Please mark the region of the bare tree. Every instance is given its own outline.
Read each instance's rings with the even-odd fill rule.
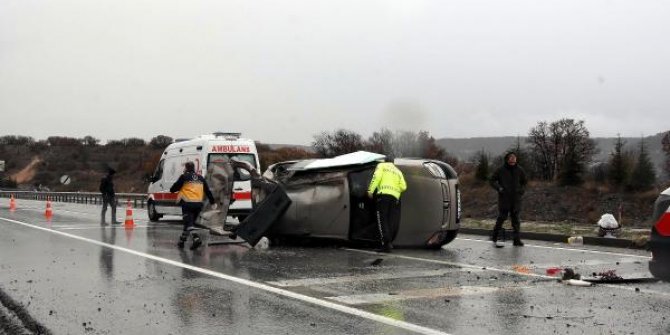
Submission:
[[[530,157],[532,161],[531,166],[542,179],[549,180],[556,180],[560,178],[562,183],[580,183],[586,166],[591,160],[596,151],[595,142],[590,138],[590,134],[583,120],[577,121],[570,119],[561,119],[550,124],[544,121],[538,122],[537,126],[531,129],[527,141],[530,145]],[[567,170],[562,173],[563,169]]]
[[[154,137],[150,140],[149,145],[153,147],[158,149],[162,149],[166,147],[172,143],[173,142],[173,138],[168,136],[163,135],[159,135]]]
[[[30,144],[36,143],[35,142],[34,138],[28,136],[12,135],[8,135],[0,137],[0,145],[32,145]]]
[[[315,139],[312,145],[319,156],[324,157],[332,157],[357,151],[364,149],[364,144],[361,135],[345,129],[340,129],[333,132],[334,133],[323,132],[319,135],[314,136]]]
[[[82,143],[86,146],[95,146],[99,144],[100,140],[92,136],[88,135],[82,139]]]
[[[530,145],[530,162],[532,170],[543,180],[551,180],[553,177],[554,168],[553,157],[553,147],[550,142],[549,129],[548,125],[546,121],[540,121],[538,125],[530,130],[527,141]]]
[[[393,144],[394,136],[393,132],[385,128],[384,128],[377,132],[374,132],[368,140],[366,144],[366,150],[386,155],[393,155]]]
[[[81,139],[74,138],[70,137],[58,136],[49,136],[46,141],[48,145],[53,146],[79,146],[83,144]]]

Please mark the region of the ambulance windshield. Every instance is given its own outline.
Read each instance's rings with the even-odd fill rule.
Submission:
[[[229,159],[233,159],[238,161],[250,163],[253,167],[257,168],[255,157],[255,155],[251,154],[229,153],[213,153],[209,154],[208,163],[208,168],[212,164],[216,163],[220,163],[224,161],[226,157]]]

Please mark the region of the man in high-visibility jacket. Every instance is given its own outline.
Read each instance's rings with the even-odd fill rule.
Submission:
[[[206,195],[213,208],[216,208],[215,200],[210,190],[204,177],[196,173],[194,163],[189,161],[185,163],[184,172],[172,186],[170,192],[178,192],[178,196],[177,200],[182,207],[183,221],[183,231],[178,243],[179,249],[183,248],[191,232],[195,227],[195,222],[199,215],[203,207],[203,200]],[[195,233],[192,235],[193,243],[190,249],[195,251],[202,243],[202,239]]]
[[[403,174],[393,163],[388,157],[386,162],[382,162],[377,165],[368,189],[368,196],[371,198],[376,195],[376,215],[380,238],[382,252],[389,252],[392,248],[392,243],[393,237],[399,227],[400,217],[400,197],[407,187]]]

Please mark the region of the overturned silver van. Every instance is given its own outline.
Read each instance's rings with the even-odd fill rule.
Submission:
[[[373,201],[365,195],[377,162],[385,156],[366,152],[358,152],[329,159],[282,162],[270,166],[263,176],[263,181],[275,183],[291,201],[270,201],[275,208],[282,211],[266,229],[256,229],[253,235],[263,234],[269,237],[292,237],[332,239],[374,244],[378,239]],[[457,175],[452,166],[440,161],[422,159],[400,158],[393,161],[404,174],[407,184],[407,190],[401,197],[401,218],[399,226],[394,233],[393,246],[406,247],[439,248],[455,239],[460,225],[460,194]],[[266,219],[255,219],[253,214],[240,224],[240,228],[251,225],[257,225]],[[260,213],[267,199],[266,195],[254,194],[254,200]]]

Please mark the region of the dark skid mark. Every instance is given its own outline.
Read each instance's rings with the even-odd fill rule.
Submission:
[[[25,310],[24,306],[15,301],[0,287],[0,302],[6,309],[0,309],[0,329],[8,331],[8,334],[29,334],[52,335],[52,332],[38,322]],[[11,321],[11,317],[4,312],[7,311],[11,313],[23,324],[20,326]],[[22,331],[17,331],[16,327],[21,327]],[[5,324],[5,320],[10,323]]]

